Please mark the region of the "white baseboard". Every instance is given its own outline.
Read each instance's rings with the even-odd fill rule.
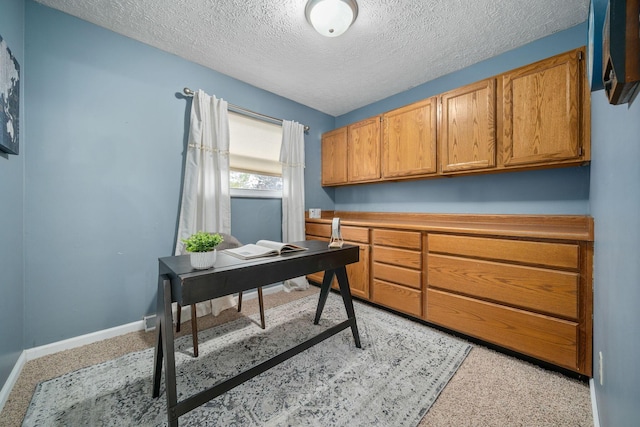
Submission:
[[[10,375],[0,391],[0,409],[1,411],[26,362],[35,359],[62,351],[79,347],[132,332],[145,330],[145,320],[141,320],[135,322],[91,333],[45,345],[24,350],[21,354]],[[284,286],[280,284],[263,288],[263,294],[267,295],[282,291]],[[245,301],[257,298],[257,290],[252,290],[242,294]],[[190,307],[183,307],[184,310]]]
[[[135,322],[83,335],[41,346],[25,350],[27,361],[33,360],[41,357],[62,351],[79,347],[96,342],[132,332],[144,330],[144,322],[141,320]]]
[[[594,427],[600,427],[599,421],[599,417],[598,413],[596,396],[595,391],[595,382],[593,377],[589,381],[591,398]]]
[[[25,350],[26,356],[26,361],[34,360],[40,357],[89,344],[132,332],[145,330],[145,321],[141,320],[135,322],[99,331],[49,344]],[[263,288],[263,294],[267,295],[281,291],[283,288],[282,284],[265,288]],[[242,295],[245,301],[257,298],[257,290],[251,290]],[[182,307],[184,309],[189,307]]]
[[[0,412],[2,411],[9,397],[10,393],[18,379],[21,372],[26,362],[26,356],[24,350],[20,355],[9,376],[5,382],[0,392]]]
[[[2,409],[22,370],[26,362],[48,355],[100,341],[117,336],[126,334],[131,332],[144,330],[144,324],[143,320],[115,327],[56,342],[41,346],[23,350],[10,375],[0,391],[0,410]]]

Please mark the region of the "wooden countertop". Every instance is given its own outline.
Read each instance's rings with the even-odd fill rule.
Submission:
[[[516,215],[474,214],[444,214],[410,213],[366,212],[336,211],[323,211],[320,219],[305,218],[308,223],[325,223],[330,224],[333,217],[340,217],[342,226],[355,226],[377,228],[385,228],[448,233],[548,239],[588,241],[592,242],[594,238],[594,223],[592,217],[585,215]]]

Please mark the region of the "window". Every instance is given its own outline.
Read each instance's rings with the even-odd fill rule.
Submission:
[[[274,124],[229,111],[230,152],[230,187],[233,196],[270,197],[281,197],[282,185],[282,168],[279,160],[282,137],[282,125]]]

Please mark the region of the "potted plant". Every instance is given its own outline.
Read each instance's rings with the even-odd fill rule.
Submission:
[[[217,254],[215,247],[223,242],[223,237],[217,233],[210,233],[202,231],[199,231],[188,238],[181,241],[185,244],[185,250],[190,253],[190,259],[192,267],[196,269],[207,269],[213,266],[215,262]]]

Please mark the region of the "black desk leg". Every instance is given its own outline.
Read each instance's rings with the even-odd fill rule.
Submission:
[[[161,375],[162,371],[162,362],[164,357],[165,377],[165,390],[167,402],[168,425],[178,427],[178,415],[176,414],[177,396],[174,340],[172,321],[171,294],[171,284],[169,279],[165,276],[160,276],[158,282],[157,312],[156,315],[157,341],[155,349],[154,362],[153,391],[153,397],[159,397]]]
[[[155,398],[159,397],[162,369],[163,355],[162,332],[164,328],[164,324],[163,319],[164,315],[163,286],[163,281],[160,276],[158,279],[157,306],[156,315],[156,342],[154,356],[154,370],[152,396]]]
[[[351,327],[356,347],[361,349],[361,344],[358,330],[356,322],[356,318],[348,280],[345,265],[335,270],[335,273],[338,279],[340,290],[348,317],[352,322]]]
[[[331,283],[333,280],[335,274],[335,270],[327,270],[324,274],[319,297],[314,324],[317,325],[319,324],[320,318],[327,300],[330,288]]]

